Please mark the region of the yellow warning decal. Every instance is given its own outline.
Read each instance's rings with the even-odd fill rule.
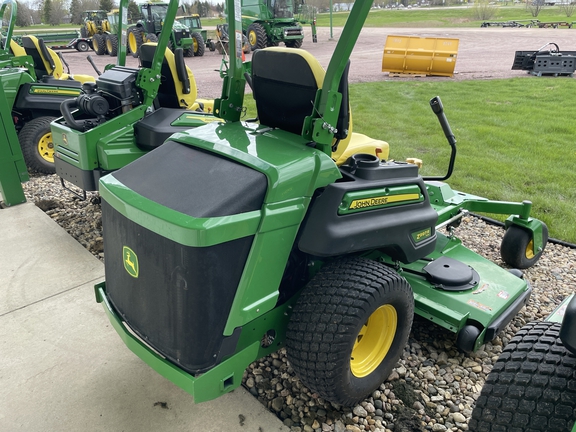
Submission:
[[[69,90],[49,89],[33,88],[32,90],[31,88],[31,93],[36,94],[52,94],[65,95],[78,96],[80,92],[78,91]]]
[[[349,210],[362,209],[380,206],[393,203],[416,200],[420,198],[419,194],[399,194],[401,195],[381,196],[368,198],[355,200],[352,201],[349,207]]]

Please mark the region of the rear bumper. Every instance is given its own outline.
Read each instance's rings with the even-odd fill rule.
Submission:
[[[259,341],[255,342],[228,359],[222,362],[208,371],[198,376],[193,376],[167,360],[139,339],[122,320],[111,304],[107,296],[105,281],[95,286],[96,301],[102,305],[110,322],[115,330],[129,349],[153,369],[179,387],[193,396],[196,403],[212,400],[239,387],[241,383],[245,366],[258,357]]]
[[[529,301],[532,291],[531,285],[526,280],[527,286],[527,290],[521,293],[518,297],[510,306],[487,327],[484,339],[484,343],[492,341],[498,334],[517,314]]]

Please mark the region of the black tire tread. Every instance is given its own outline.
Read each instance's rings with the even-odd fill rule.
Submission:
[[[203,38],[201,34],[197,32],[191,32],[191,37],[196,40],[197,44],[197,48],[198,47],[196,51],[193,50],[193,52],[194,56],[198,56],[200,57],[204,55],[205,51],[205,43]]]
[[[256,33],[257,41],[255,45],[251,45],[251,50],[253,51],[257,49],[261,49],[265,48],[268,44],[268,38],[266,32],[264,28],[261,24],[257,23],[253,23],[248,27],[247,32],[247,37],[252,30]]]
[[[92,38],[93,44],[93,48],[96,54],[98,55],[102,55],[106,54],[107,48],[106,50],[105,38],[100,34],[94,34]]]
[[[470,432],[570,432],[576,419],[576,357],[565,348],[559,338],[561,324],[549,322],[530,322],[518,331],[503,351],[488,377],[474,408],[469,425]]]
[[[526,229],[512,224],[506,231],[501,243],[500,252],[502,260],[513,268],[524,269],[531,267],[538,261],[542,254],[548,238],[548,231],[547,227],[544,223],[543,226],[544,247],[541,252],[536,253],[534,257],[529,260],[525,255],[525,251],[531,239],[531,233]]]
[[[50,131],[50,123],[57,118],[55,117],[46,116],[33,119],[24,125],[18,136],[26,165],[31,170],[46,174],[55,174],[55,166],[42,158],[37,149],[38,139],[48,131]]]
[[[359,401],[363,396],[346,393],[346,389],[342,389],[336,378],[349,368],[349,358],[345,354],[351,350],[350,341],[357,333],[351,335],[354,323],[366,313],[366,307],[373,303],[378,290],[389,294],[395,291],[404,296],[410,305],[408,316],[409,323],[401,329],[399,325],[393,346],[399,343],[398,352],[390,352],[383,362],[390,363],[389,368],[380,382],[373,382],[373,389],[377,388],[389,374],[400,356],[407,341],[413,317],[413,297],[411,289],[406,280],[392,270],[381,264],[371,260],[359,258],[341,260],[328,264],[312,279],[303,291],[295,307],[288,326],[286,337],[288,360],[303,383],[328,400],[349,406]]]

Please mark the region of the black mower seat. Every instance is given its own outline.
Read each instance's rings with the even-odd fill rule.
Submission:
[[[173,53],[169,48],[166,48],[161,69],[161,81],[158,92],[157,100],[157,107],[172,108],[182,108],[196,110],[200,107],[196,102],[197,94],[197,89],[195,80],[191,70],[184,62],[183,49],[178,47]],[[148,42],[142,45],[139,52],[141,66],[147,68],[151,68],[157,43]]]
[[[322,87],[325,76],[325,71],[317,59],[310,53],[301,49],[278,47],[271,47],[254,51],[252,58],[252,87],[259,120],[261,124],[300,135],[303,129],[305,117],[311,115],[317,90]],[[336,127],[335,142],[338,142],[337,150],[331,156],[339,166],[355,153],[373,153],[381,159],[388,158],[389,148],[388,143],[370,138],[365,135],[352,132],[352,120],[348,95],[348,74],[350,63],[349,61],[341,77],[339,88],[342,98],[340,113]]]

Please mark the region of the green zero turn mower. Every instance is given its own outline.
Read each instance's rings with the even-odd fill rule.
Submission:
[[[447,176],[422,178],[415,164],[382,160],[371,154],[357,153],[338,165],[333,154],[355,144],[349,114],[347,75],[350,56],[372,2],[356,0],[325,74],[317,60],[304,50],[273,47],[254,52],[249,77],[243,75],[240,14],[234,11],[235,1],[227,0],[232,58],[220,99],[215,100],[214,113],[223,120],[173,134],[163,145],[99,180],[102,203],[106,281],[95,287],[97,301],[102,303],[110,321],[128,347],[153,368],[194,396],[196,402],[211,400],[239,386],[248,364],[286,345],[289,362],[304,384],[327,400],[350,406],[365,397],[387,378],[405,347],[415,313],[455,333],[458,347],[468,352],[493,339],[530,298],[531,288],[518,269],[533,265],[543,252],[547,239],[547,227],[530,216],[531,203],[497,202],[453,190],[444,182],[453,169],[456,147],[439,98],[430,102],[453,149]],[[516,270],[505,270],[464,247],[453,231],[467,211],[509,214],[501,257]],[[241,122],[245,80],[251,84],[259,122]],[[440,227],[448,227],[448,234],[440,233]]]

